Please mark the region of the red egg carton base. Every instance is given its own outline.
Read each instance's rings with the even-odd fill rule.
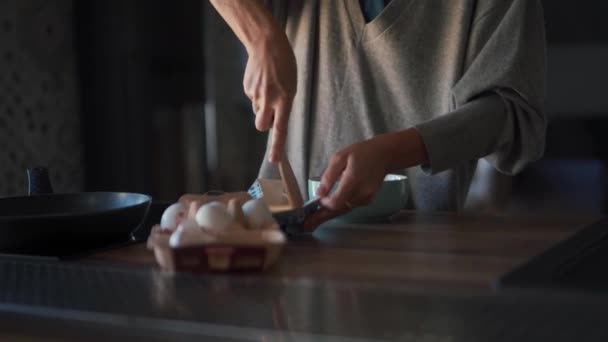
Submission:
[[[153,250],[156,261],[163,270],[173,272],[211,273],[232,272],[246,272],[263,271],[269,268],[278,260],[283,244],[247,245],[231,245],[220,243],[215,243],[174,248],[169,245],[170,232],[163,232],[155,225],[148,240],[148,248]]]

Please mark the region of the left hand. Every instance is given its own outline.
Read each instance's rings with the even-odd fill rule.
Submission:
[[[321,198],[322,208],[305,220],[303,225],[304,229],[311,231],[323,222],[344,214],[356,207],[366,205],[370,203],[384,180],[385,175],[391,171],[405,169],[417,165],[429,163],[429,157],[422,138],[415,128],[409,128],[402,131],[378,135],[371,139],[351,145],[335,154],[331,159],[328,166],[323,175],[316,195]],[[340,178],[340,185],[334,193],[328,196],[330,191]]]
[[[312,230],[325,221],[346,213],[356,207],[369,204],[383,181],[385,176],[388,172],[390,157],[384,147],[385,142],[381,135],[368,140],[351,145],[333,155],[322,177],[317,194],[321,199],[322,208],[314,214],[307,218],[303,225],[305,230]],[[338,180],[340,180],[339,187],[335,192],[328,196],[330,191]]]

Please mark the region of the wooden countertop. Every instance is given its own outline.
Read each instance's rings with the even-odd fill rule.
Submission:
[[[573,217],[567,218],[511,217],[463,213],[419,214],[405,211],[388,222],[373,224],[329,224],[318,229],[314,234],[295,237],[289,241],[278,264],[268,271],[268,276],[297,278],[390,281],[404,281],[425,284],[473,287],[486,287],[497,277],[596,220],[592,218]],[[156,266],[152,253],[146,249],[144,243],[123,248],[101,252],[89,258],[85,262],[122,263]]]
[[[608,315],[608,297],[590,297],[583,294],[515,293],[491,290],[490,285],[497,277],[596,220],[596,218],[529,218],[471,214],[419,214],[405,211],[389,222],[373,224],[335,224],[323,226],[312,235],[300,236],[289,241],[277,265],[264,274],[231,275],[173,276],[149,270],[157,267],[151,252],[142,244],[108,250],[77,261],[65,262],[6,261],[4,267],[12,270],[5,282],[4,305],[0,307],[0,339],[106,340],[110,336],[146,341],[186,339],[222,341],[246,340],[263,341],[317,340],[337,341],[399,340],[404,341],[490,341],[500,339],[517,341],[566,340],[583,332],[586,341],[606,341],[608,333],[597,320]],[[24,279],[36,280],[19,286]],[[95,268],[89,265],[117,266]]]

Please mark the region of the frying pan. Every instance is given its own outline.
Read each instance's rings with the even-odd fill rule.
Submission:
[[[53,194],[46,168],[28,168],[28,188],[29,196],[0,198],[0,253],[39,255],[44,256],[64,256],[129,240],[132,234],[142,222],[148,211],[151,201],[150,196],[134,193],[110,192],[90,192],[66,194]]]

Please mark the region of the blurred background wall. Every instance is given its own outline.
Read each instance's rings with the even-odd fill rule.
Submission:
[[[85,163],[85,190],[117,190],[150,193],[156,198],[174,198],[189,188],[200,190],[206,180],[204,165],[205,157],[201,145],[204,139],[204,110],[203,18],[202,1],[171,0],[136,1],[108,0],[104,1],[77,1],[74,6],[75,40],[80,73],[82,122]]]
[[[159,0],[137,1],[108,0],[104,1],[79,1],[75,5],[76,39],[82,92],[86,190],[125,190],[149,193],[159,200],[174,200],[184,192],[203,192],[213,188],[231,191],[247,189],[255,179],[265,144],[265,135],[255,132],[252,112],[241,86],[245,57],[243,49],[236,38],[206,1],[194,0]]]
[[[84,172],[80,100],[80,84],[78,79],[76,50],[74,45],[73,2],[69,0],[50,1],[40,0],[1,0],[0,5],[0,195],[5,196],[25,193],[24,171],[28,166],[47,165],[51,168],[51,177],[57,191],[76,191],[82,188]]]
[[[566,1],[544,0],[543,4],[545,9],[548,45],[547,112],[549,119],[545,157],[514,179],[512,206],[517,210],[542,210],[560,213],[570,212],[596,214],[608,211],[608,175],[606,162],[608,158],[608,72],[608,25],[604,24],[608,9],[608,2],[587,0],[574,3]]]
[[[250,106],[242,90],[242,77],[246,56],[235,37],[206,1],[196,0],[78,0],[0,0],[0,197],[23,193],[24,167],[34,164],[49,165],[57,191],[118,190],[151,193],[156,199],[173,200],[183,192],[202,192],[210,189],[243,190],[255,179],[267,137],[255,131]],[[549,63],[547,107],[549,119],[546,157],[513,178],[498,174],[481,163],[470,197],[470,208],[508,212],[564,211],[602,213],[608,208],[606,176],[608,100],[608,25],[604,24],[608,3],[591,0],[576,2],[545,0]]]

